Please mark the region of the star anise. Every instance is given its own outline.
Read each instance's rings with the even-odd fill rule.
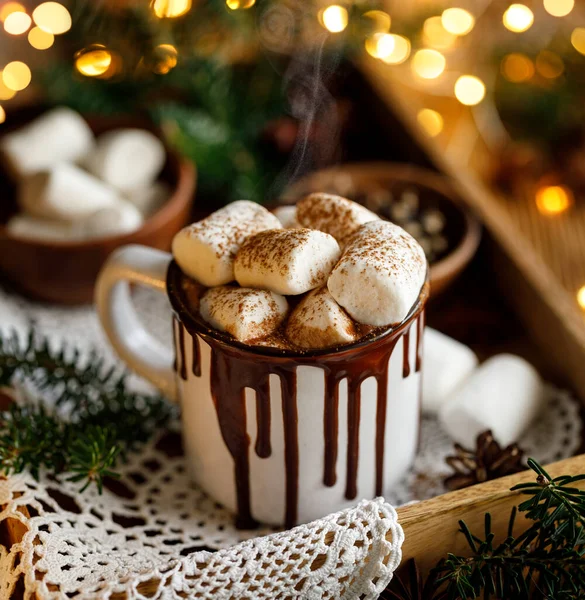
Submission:
[[[432,575],[424,582],[415,560],[411,558],[405,564],[401,565],[397,573],[392,580],[389,586],[380,595],[379,600],[430,600],[435,597],[433,595],[435,577]]]
[[[443,481],[448,490],[455,490],[522,471],[526,469],[523,459],[524,451],[515,443],[509,445],[503,449],[494,438],[491,431],[488,430],[478,435],[475,450],[464,449],[460,444],[455,444],[456,455],[446,457],[446,463],[456,472]]]

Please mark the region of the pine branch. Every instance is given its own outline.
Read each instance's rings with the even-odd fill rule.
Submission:
[[[528,465],[537,475],[536,482],[519,484],[510,490],[531,496],[511,512],[506,539],[497,544],[489,513],[485,515],[484,533],[482,537],[474,535],[463,521],[459,521],[460,531],[465,537],[471,552],[470,558],[450,554],[431,573],[436,579],[436,588],[449,599],[468,598],[514,598],[520,600],[532,598],[576,598],[585,588],[585,534],[582,521],[585,516],[585,492],[573,485],[585,479],[585,475],[551,478],[544,468],[533,459],[529,459]],[[533,524],[518,537],[514,536],[514,523],[518,510]]]
[[[94,483],[101,492],[104,477],[115,477],[115,465],[126,453],[147,440],[170,419],[174,410],[162,397],[134,393],[127,389],[125,375],[114,368],[107,368],[104,360],[93,350],[84,360],[77,349],[64,346],[52,351],[47,340],[39,336],[31,329],[24,344],[15,333],[0,338],[0,386],[10,386],[16,384],[32,387],[40,398],[29,398],[21,402],[14,402],[0,414],[0,469],[6,474],[17,473],[27,469],[37,478],[43,468],[53,474],[70,473],[69,480],[82,483],[82,491]],[[42,397],[54,400],[54,413],[49,411]]]

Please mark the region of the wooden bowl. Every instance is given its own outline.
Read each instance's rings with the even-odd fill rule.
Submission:
[[[446,218],[445,236],[448,242],[448,250],[439,260],[431,263],[430,270],[431,296],[436,296],[449,286],[464,269],[476,252],[481,236],[481,227],[479,222],[469,211],[459,199],[451,187],[447,178],[428,170],[409,165],[396,163],[350,163],[337,166],[310,174],[296,182],[285,191],[282,198],[283,203],[293,203],[306,194],[317,191],[335,193],[359,201],[362,194],[375,188],[389,191],[394,198],[406,189],[417,189],[420,206],[439,209]]]
[[[157,212],[145,219],[143,226],[138,230],[129,234],[82,241],[52,241],[27,239],[9,234],[4,224],[10,216],[16,212],[16,188],[5,171],[0,170],[0,197],[2,198],[0,220],[0,274],[8,282],[25,295],[38,300],[62,304],[80,304],[92,302],[95,279],[109,254],[119,247],[128,244],[141,244],[169,251],[174,234],[188,222],[195,192],[196,170],[192,163],[182,160],[167,150],[167,161],[159,178],[171,186],[173,194]],[[96,134],[121,127],[140,127],[153,130],[152,126],[138,120],[114,118],[97,118],[89,117],[87,121]],[[11,114],[8,122],[24,125],[33,115],[27,112],[26,117],[15,113],[14,119]]]

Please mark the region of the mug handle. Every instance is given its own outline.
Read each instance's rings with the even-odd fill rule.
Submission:
[[[149,381],[171,400],[176,402],[177,396],[176,379],[173,366],[175,353],[150,334],[141,323],[131,300],[130,283],[144,285],[166,294],[166,275],[172,256],[168,253],[145,246],[129,245],[118,249],[109,256],[97,279],[95,294],[95,301],[98,315],[102,326],[110,342],[121,359],[134,371]]]

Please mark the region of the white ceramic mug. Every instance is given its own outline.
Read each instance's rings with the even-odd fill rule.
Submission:
[[[404,323],[350,345],[332,350],[296,352],[246,345],[206,326],[194,311],[187,295],[186,280],[169,254],[141,246],[126,246],[112,254],[99,276],[96,293],[97,310],[108,337],[122,359],[170,398],[181,402],[184,445],[193,479],[209,495],[235,513],[242,527],[252,526],[255,521],[279,525],[306,522],[355,504],[360,498],[369,498],[389,492],[411,465],[417,449],[420,423],[421,353],[427,285]],[[149,335],[140,322],[131,303],[130,283],[144,284],[167,294],[172,305],[175,349],[167,348]]]

